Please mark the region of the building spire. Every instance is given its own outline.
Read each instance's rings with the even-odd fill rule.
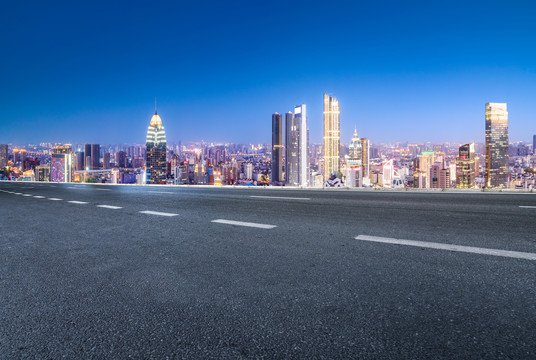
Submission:
[[[357,129],[355,124],[355,128],[353,137],[356,138],[357,138]]]
[[[157,98],[155,95],[155,116],[157,113]]]

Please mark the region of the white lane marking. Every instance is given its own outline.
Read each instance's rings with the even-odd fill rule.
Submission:
[[[289,197],[271,196],[258,196],[252,195],[251,198],[256,198],[271,199],[275,199],[294,200],[311,200],[311,198],[307,198]]]
[[[363,235],[359,235],[354,239],[374,242],[392,244],[403,245],[428,248],[451,251],[471,253],[488,255],[523,259],[536,260],[536,253],[521,252],[496,249],[474,247],[431,242],[407,240]]]
[[[22,196],[28,197],[29,196],[33,196],[30,194],[22,194]]]
[[[98,205],[96,206],[102,208],[115,209],[122,209],[122,207],[109,205]]]
[[[48,198],[49,200],[58,201],[62,200],[63,199],[57,198]]]
[[[272,225],[255,223],[238,221],[229,220],[221,219],[215,219],[217,220],[213,220],[210,222],[217,223],[233,225],[241,226],[258,228],[267,229],[271,229],[277,227],[276,225]]]
[[[88,202],[76,201],[68,201],[69,203],[78,204],[88,204]]]
[[[173,192],[166,191],[168,192],[162,191],[148,191],[149,193],[153,193],[168,194],[172,194]]]
[[[518,206],[521,208],[532,208],[536,209],[536,206]]]
[[[22,193],[13,193],[17,195],[22,195]]]
[[[173,216],[178,216],[178,214],[172,213],[159,212],[153,211],[140,211],[140,213],[145,214],[153,215],[164,216],[172,217]]]
[[[36,198],[41,199],[46,197],[43,196],[34,196],[34,198]]]
[[[109,189],[96,189],[94,190],[103,191],[112,191]]]

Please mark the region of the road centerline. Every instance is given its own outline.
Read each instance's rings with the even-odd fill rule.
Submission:
[[[210,222],[216,223],[232,225],[248,227],[260,228],[265,229],[271,229],[277,227],[276,225],[263,224],[247,222],[229,220],[221,219],[215,219],[217,220],[213,220]]]
[[[521,208],[527,208],[536,209],[536,206],[518,206]]]
[[[254,195],[250,195],[251,198],[273,199],[280,200],[303,200],[308,201],[306,200],[311,200],[311,198],[290,197],[276,196],[268,196]]]
[[[97,207],[111,209],[121,209],[123,208],[119,206],[105,205],[97,205]]]
[[[160,212],[152,211],[146,210],[148,211],[141,211],[138,213],[153,215],[161,216],[165,216],[169,217],[178,216],[179,214],[172,213]]]
[[[536,260],[536,253],[522,252],[497,249],[485,248],[449,244],[430,242],[409,240],[390,238],[373,236],[363,235],[359,235],[354,239],[365,241],[381,243],[412,246],[416,247],[427,248],[460,252],[480,254],[530,260]]]
[[[88,204],[88,202],[78,201],[68,201],[69,203],[78,204]]]

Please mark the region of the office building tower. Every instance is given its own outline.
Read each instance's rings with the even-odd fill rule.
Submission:
[[[282,115],[275,112],[272,116],[272,165],[271,182],[283,182],[282,165],[282,153],[283,149],[282,136]]]
[[[299,184],[299,126],[293,112],[289,112],[285,114],[285,129],[286,127],[285,136],[285,149],[286,157],[285,155],[286,164],[285,169],[286,181],[287,183],[295,186]]]
[[[110,158],[111,156],[109,152],[105,152],[103,155],[103,169],[109,169],[111,168],[110,163]]]
[[[50,181],[50,168],[49,164],[44,166],[36,166],[34,172],[35,170],[35,180],[37,181],[46,182]]]
[[[115,163],[116,167],[123,168],[125,168],[126,167],[126,163],[127,155],[125,151],[118,151],[115,155]]]
[[[440,189],[450,188],[450,170],[445,161],[440,162],[442,163],[437,162],[432,165],[430,169],[430,177],[429,175],[430,183],[430,188],[442,188]]]
[[[74,169],[78,171],[80,171],[85,170],[84,166],[85,164],[84,153],[83,151],[79,151],[74,154]]]
[[[54,146],[52,155],[51,153],[50,176],[50,182],[71,182],[73,178],[73,170],[71,145],[62,145],[60,146]]]
[[[414,180],[414,187],[419,188],[431,188],[430,172],[431,168],[436,161],[435,151],[423,151],[416,159],[414,163],[414,168],[413,172]]]
[[[479,159],[475,151],[475,146],[474,142],[470,144],[465,144],[459,147],[459,154],[456,160],[456,188],[476,188],[476,178],[479,174]]]
[[[6,144],[0,144],[0,170],[3,170],[8,164],[8,158],[9,160],[8,153],[8,145]]]
[[[368,139],[366,138],[359,138],[360,144],[361,142],[362,160],[361,158],[363,170],[362,173],[363,178],[368,179],[370,175],[370,144]]]
[[[298,161],[299,181],[299,185],[303,187],[309,186],[309,175],[310,171],[309,160],[309,133],[306,106],[304,103],[299,105],[295,106],[294,116],[296,124],[299,125],[298,139],[299,141],[299,157]]]
[[[155,109],[155,113],[152,117],[148,128],[146,146],[146,168],[147,184],[158,184],[165,183],[166,179],[166,140],[165,131],[160,117]]]
[[[324,121],[324,179],[326,180],[330,178],[333,173],[339,172],[340,162],[340,110],[339,103],[337,99],[326,94],[324,94],[324,109],[323,113]]]
[[[506,188],[508,180],[508,162],[509,158],[508,153],[509,144],[508,129],[508,115],[506,103],[486,103],[485,108],[485,128],[486,148],[485,171],[485,186],[489,188]]]
[[[85,164],[85,168],[88,170],[95,170],[100,168],[100,145],[98,144],[85,144],[84,148]]]

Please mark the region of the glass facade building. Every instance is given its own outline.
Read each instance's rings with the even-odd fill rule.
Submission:
[[[332,174],[340,170],[340,110],[339,103],[337,99],[326,94],[324,94],[324,109],[323,113],[324,121],[324,178],[329,179]]]
[[[296,186],[300,185],[305,187],[309,185],[309,152],[308,129],[306,106],[305,104],[295,106],[295,113],[289,112],[285,115],[285,124],[286,132],[285,136],[286,172],[286,182]]]
[[[271,182],[283,182],[282,164],[283,160],[282,157],[283,153],[283,144],[282,133],[283,129],[282,122],[282,115],[275,112],[272,116],[272,163]]]
[[[459,154],[456,160],[456,188],[476,188],[476,178],[479,174],[479,159],[476,155],[475,150],[475,146],[474,142],[470,144],[465,144],[459,147]]]
[[[507,103],[485,103],[485,137],[486,141],[485,186],[489,188],[506,188],[508,181],[508,163],[509,157],[508,153],[509,147]]]
[[[160,117],[155,110],[155,114],[151,118],[147,133],[146,148],[146,180],[147,184],[161,184],[166,182],[166,141],[165,130]]]

